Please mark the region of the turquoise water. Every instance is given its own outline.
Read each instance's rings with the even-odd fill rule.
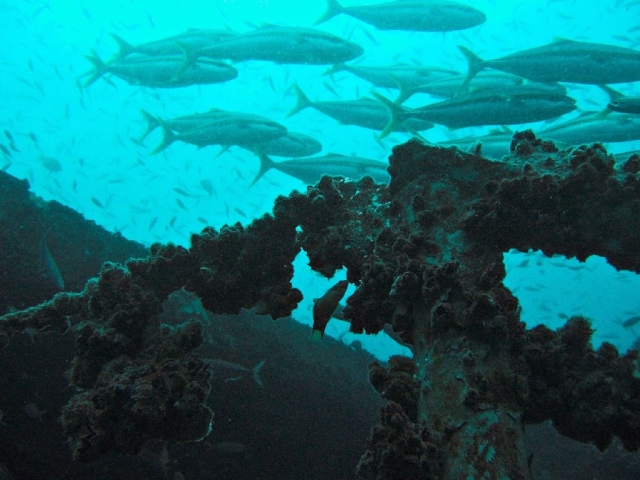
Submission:
[[[18,152],[0,157],[0,166],[10,174],[30,181],[32,191],[45,199],[59,201],[108,229],[140,243],[169,242],[188,246],[189,235],[209,224],[217,228],[236,222],[246,223],[270,210],[276,196],[307,188],[302,182],[274,170],[250,187],[260,165],[256,156],[235,146],[224,152],[217,145],[200,149],[179,141],[154,157],[149,154],[162,138],[156,130],[140,146],[131,140],[145,131],[142,108],[164,119],[217,108],[259,114],[281,123],[290,130],[308,133],[323,144],[323,153],[332,152],[386,161],[393,146],[410,138],[410,134],[394,133],[380,141],[373,130],[342,125],[310,108],[286,119],[296,100],[290,86],[297,83],[312,100],[356,99],[375,91],[392,98],[394,91],[378,88],[345,72],[323,77],[328,66],[280,65],[259,61],[237,62],[238,77],[230,82],[173,89],[158,89],[131,85],[115,77],[111,84],[101,79],[87,88],[81,88],[82,75],[92,69],[85,57],[93,51],[106,60],[118,51],[112,32],[135,45],[180,33],[189,28],[216,28],[244,32],[264,24],[310,27],[325,11],[325,1],[247,0],[161,2],[160,1],[25,1],[0,3],[0,24],[5,47],[0,54],[3,99],[0,105],[1,126],[13,135]],[[636,48],[640,42],[640,2],[574,0],[570,1],[468,1],[487,15],[487,22],[472,29],[443,33],[384,31],[342,14],[316,27],[363,46],[365,53],[353,65],[423,64],[466,72],[466,62],[456,45],[464,45],[486,59],[549,43],[558,37]],[[545,323],[552,328],[564,322],[564,316],[580,312],[594,319],[597,343],[605,339],[625,350],[635,339],[635,332],[618,324],[639,311],[640,303],[634,298],[640,284],[635,275],[608,270],[603,261],[591,259],[584,268],[569,269],[563,259],[546,259],[533,252],[527,265],[521,267],[525,253],[512,253],[505,258],[511,270],[506,283],[515,290],[523,305],[523,319],[530,325]],[[294,283],[306,296],[295,315],[302,322],[310,323],[311,302],[337,280],[328,281],[309,271],[303,256],[297,260]],[[346,325],[332,321],[327,332],[350,343],[356,339],[385,359],[392,352],[409,353],[381,335],[375,339],[345,334]],[[609,99],[597,86],[566,84],[580,111],[599,111]],[[485,134],[492,128],[484,127],[451,130],[438,125],[422,134],[432,142]],[[609,144],[611,152],[626,152],[638,147],[636,142]],[[640,95],[637,83],[614,86],[625,95]],[[415,107],[435,100],[425,95],[416,95],[407,104]],[[538,130],[554,121],[529,125]],[[345,6],[376,2],[344,1]],[[203,179],[212,183],[212,191],[203,188]]]

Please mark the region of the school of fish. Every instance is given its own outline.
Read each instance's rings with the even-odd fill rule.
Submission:
[[[610,96],[606,110],[588,112],[540,131],[540,136],[567,145],[598,141],[621,142],[640,139],[640,100],[636,97],[627,97],[606,85],[640,81],[640,51],[612,45],[563,39],[493,59],[482,59],[466,46],[458,46],[468,62],[467,73],[426,65],[367,65],[347,63],[363,55],[364,49],[351,41],[313,28],[267,25],[240,34],[228,30],[190,29],[181,34],[133,46],[117,34],[112,35],[120,51],[106,63],[94,51],[86,57],[94,67],[85,83],[86,87],[101,78],[117,77],[131,84],[157,88],[168,88],[233,81],[237,76],[236,63],[252,60],[268,61],[278,65],[329,65],[326,75],[347,72],[371,83],[374,88],[399,90],[395,100],[373,90],[372,95],[350,99],[312,101],[296,83],[289,85],[298,100],[289,117],[309,107],[345,125],[354,125],[377,132],[377,141],[395,130],[421,136],[436,124],[455,129],[477,126],[495,126],[498,130],[484,137],[464,138],[442,144],[471,147],[482,144],[482,154],[498,158],[507,154],[512,132],[508,127],[559,118],[576,110],[576,102],[567,91],[565,83],[599,85]],[[137,141],[140,145],[154,128],[162,129],[163,139],[150,153],[157,154],[178,140],[202,148],[210,145],[237,146],[254,152],[260,160],[260,168],[253,185],[272,168],[307,183],[315,183],[322,174],[339,175],[356,179],[368,174],[379,182],[389,181],[385,163],[376,160],[332,153],[314,157],[323,150],[323,146],[308,133],[290,131],[276,120],[251,113],[214,109],[172,119],[143,111],[148,127]],[[484,13],[470,6],[447,0],[398,0],[380,4],[345,7],[335,0],[328,0],[326,13],[315,23],[321,24],[341,15],[349,16],[381,30],[443,32],[476,28],[487,20]],[[403,103],[417,93],[428,94],[436,100],[417,108],[405,107]],[[274,161],[272,155],[289,159]]]

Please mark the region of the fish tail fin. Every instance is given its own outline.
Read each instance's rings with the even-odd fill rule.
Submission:
[[[96,81],[106,73],[108,67],[107,66],[94,50],[92,50],[91,54],[84,57],[92,64],[94,68],[94,72],[91,72],[91,77],[81,86],[84,88],[88,87]]]
[[[291,88],[293,88],[296,94],[297,101],[295,107],[285,116],[288,118],[294,115],[304,109],[311,106],[313,104],[306,95],[298,85],[294,83]]]
[[[115,58],[117,60],[124,58],[135,50],[135,47],[119,36],[117,34],[111,33],[111,36],[116,42],[118,44],[119,50]]]
[[[147,127],[145,131],[140,138],[136,143],[141,144],[143,141],[152,131],[161,126],[161,122],[154,116],[145,110],[141,109],[141,112],[147,122]]]
[[[613,112],[612,107],[611,109],[611,104],[624,97],[624,95],[616,90],[606,85],[600,84],[597,86],[602,89],[609,97],[609,103],[601,113],[600,111],[600,116],[603,117]]]
[[[326,21],[341,13],[343,11],[343,7],[339,4],[337,0],[327,0],[327,10],[313,25],[317,25]]]
[[[390,117],[389,121],[378,137],[381,139],[387,136],[397,127],[403,122],[400,117],[402,112],[402,107],[383,96],[375,92],[372,92],[372,95],[387,107],[390,113]]]
[[[601,84],[597,86],[604,91],[609,97],[609,101],[614,101],[618,99],[623,97],[624,95],[617,91],[607,85]]]
[[[468,71],[467,76],[456,94],[457,95],[465,89],[469,83],[475,76],[476,74],[484,68],[484,60],[478,56],[469,49],[461,45],[458,45],[459,50],[463,53],[468,63]]]
[[[163,131],[163,138],[161,142],[150,154],[152,156],[157,154],[164,150],[176,140],[176,136],[166,124],[166,123],[159,118],[157,118]]]
[[[232,145],[222,145],[220,151],[216,154],[214,158],[216,159],[218,158],[225,153],[230,150],[231,146]]]
[[[257,384],[257,385],[261,387],[263,386],[263,382],[261,378],[260,373],[265,364],[265,360],[263,360],[255,366],[252,370],[252,377]]]
[[[265,154],[259,150],[255,150],[255,154],[259,157],[260,161],[260,169],[258,173],[252,182],[250,186],[252,186],[268,171],[274,167],[274,162]]]
[[[312,343],[316,343],[317,344],[321,343],[324,335],[324,331],[317,329],[313,329],[311,335],[310,339]]]
[[[348,68],[346,64],[341,62],[333,65],[323,73],[322,74],[323,76],[332,75],[338,72],[344,71]]]
[[[177,44],[180,49],[184,54],[184,63],[171,78],[171,82],[177,81],[183,73],[197,61],[198,56],[196,52],[188,45],[182,42],[178,41]]]
[[[401,87],[399,87],[399,93],[397,97],[394,102],[395,104],[400,105],[410,98],[412,95],[412,91],[411,93],[408,89]]]

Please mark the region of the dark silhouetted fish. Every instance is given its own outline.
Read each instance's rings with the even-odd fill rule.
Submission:
[[[227,441],[221,441],[213,444],[209,444],[210,450],[218,454],[227,456],[231,456],[238,455],[244,453],[247,449],[245,445],[237,442]]]
[[[313,325],[311,337],[313,341],[318,342],[322,340],[327,325],[333,314],[336,310],[340,301],[345,294],[349,284],[348,280],[343,280],[338,282],[333,286],[321,297],[314,303],[313,310]]]
[[[274,162],[266,155],[260,152],[256,152],[260,159],[260,170],[251,184],[252,186],[271,168],[296,178],[309,185],[317,183],[323,175],[346,177],[356,181],[366,176],[370,176],[378,183],[388,183],[390,179],[387,169],[389,164],[374,160],[337,154],[329,154],[324,156],[293,159],[280,162]]]
[[[321,23],[341,13],[348,15],[370,24],[381,30],[398,30],[438,32],[468,29],[479,25],[487,21],[484,13],[470,6],[447,0],[399,0],[391,2],[347,7],[341,6],[337,0],[328,0],[328,11],[315,23]]]
[[[106,73],[110,73],[124,80],[133,85],[139,85],[158,88],[173,88],[201,84],[210,84],[224,82],[236,78],[238,73],[236,69],[230,65],[208,59],[200,59],[191,63],[185,67],[184,57],[179,55],[163,56],[148,56],[138,55],[128,56],[120,60],[108,63],[104,63],[95,53],[86,57],[95,67],[89,79],[85,82],[84,87],[89,86]]]
[[[388,107],[392,115],[392,119],[379,136],[384,137],[394,130],[397,124],[409,118],[417,118],[454,128],[478,126],[522,124],[554,118],[575,110],[575,100],[570,97],[529,88],[525,86],[475,92],[458,96],[451,99],[414,109],[408,109],[398,105],[376,93],[372,93]]]
[[[39,251],[41,263],[47,279],[59,290],[64,290],[64,281],[59,269],[49,250],[47,243],[47,237],[52,227],[49,227],[41,239],[39,245]]]
[[[178,55],[182,55],[183,51],[178,43],[186,45],[190,48],[195,50],[207,47],[219,41],[232,37],[235,33],[227,30],[205,29],[190,28],[186,32],[154,41],[136,45],[132,45],[116,34],[110,34],[119,45],[119,52],[116,57],[119,59],[134,53],[152,56]]]
[[[566,82],[599,85],[603,84],[632,82],[640,80],[640,52],[626,48],[604,44],[581,42],[563,39],[550,44],[518,52],[492,60],[483,60],[465,47],[459,46],[469,64],[468,74],[465,83],[469,82],[481,69],[490,68],[499,70],[540,82]]]
[[[262,387],[263,383],[261,378],[260,373],[266,361],[262,361],[251,369],[245,367],[236,363],[224,360],[218,359],[203,358],[202,361],[207,364],[212,368],[214,376],[222,379],[226,382],[237,381],[251,376],[258,386]]]
[[[363,98],[355,100],[347,100],[311,102],[298,86],[293,84],[297,97],[297,103],[287,116],[291,116],[309,106],[333,118],[344,125],[355,125],[375,130],[383,130],[389,123],[390,117],[389,110],[376,100],[369,98]],[[409,118],[393,125],[393,131],[403,131],[418,132],[432,128],[435,124],[416,118]]]

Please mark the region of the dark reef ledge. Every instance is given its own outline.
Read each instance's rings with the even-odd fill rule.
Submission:
[[[640,157],[634,156],[618,168],[600,144],[558,152],[553,144],[539,140],[529,131],[514,135],[510,156],[499,163],[452,148],[426,146],[416,139],[395,148],[390,159],[391,185],[377,186],[368,177],[356,183],[325,177],[305,193],[278,198],[273,212],[245,227],[237,224],[218,231],[208,228],[192,238],[192,248],[155,245],[148,259],[127,261],[124,266],[109,264],[78,294],[59,293],[46,304],[0,317],[0,341],[6,344],[15,330],[49,325],[60,330],[68,323],[76,330],[78,349],[69,379],[80,390],[63,410],[63,422],[80,459],[111,450],[135,454],[147,437],[174,441],[198,439],[207,433],[212,414],[206,406],[208,371],[192,350],[202,342],[200,329],[190,324],[168,330],[158,319],[165,298],[180,287],[195,293],[212,313],[234,313],[252,307],[275,318],[289,315],[303,296],[291,286],[292,262],[301,248],[307,252],[312,268],[328,277],[345,265],[348,280],[358,286],[344,310],[354,332],[376,333],[388,322],[414,348],[415,361],[393,358],[388,369],[374,363],[370,369],[371,383],[390,403],[380,411],[380,424],[373,430],[358,469],[359,479],[388,479],[531,478],[523,441],[523,424],[551,419],[561,434],[605,448],[616,435],[630,451],[640,447],[640,381],[634,377],[639,355],[634,351],[621,355],[608,343],[594,351],[590,345],[591,328],[586,318],[574,317],[555,333],[541,326],[528,331],[520,321],[518,301],[502,283],[506,273],[501,254],[511,248],[586,258],[593,253],[605,257],[616,268],[640,272]]]

